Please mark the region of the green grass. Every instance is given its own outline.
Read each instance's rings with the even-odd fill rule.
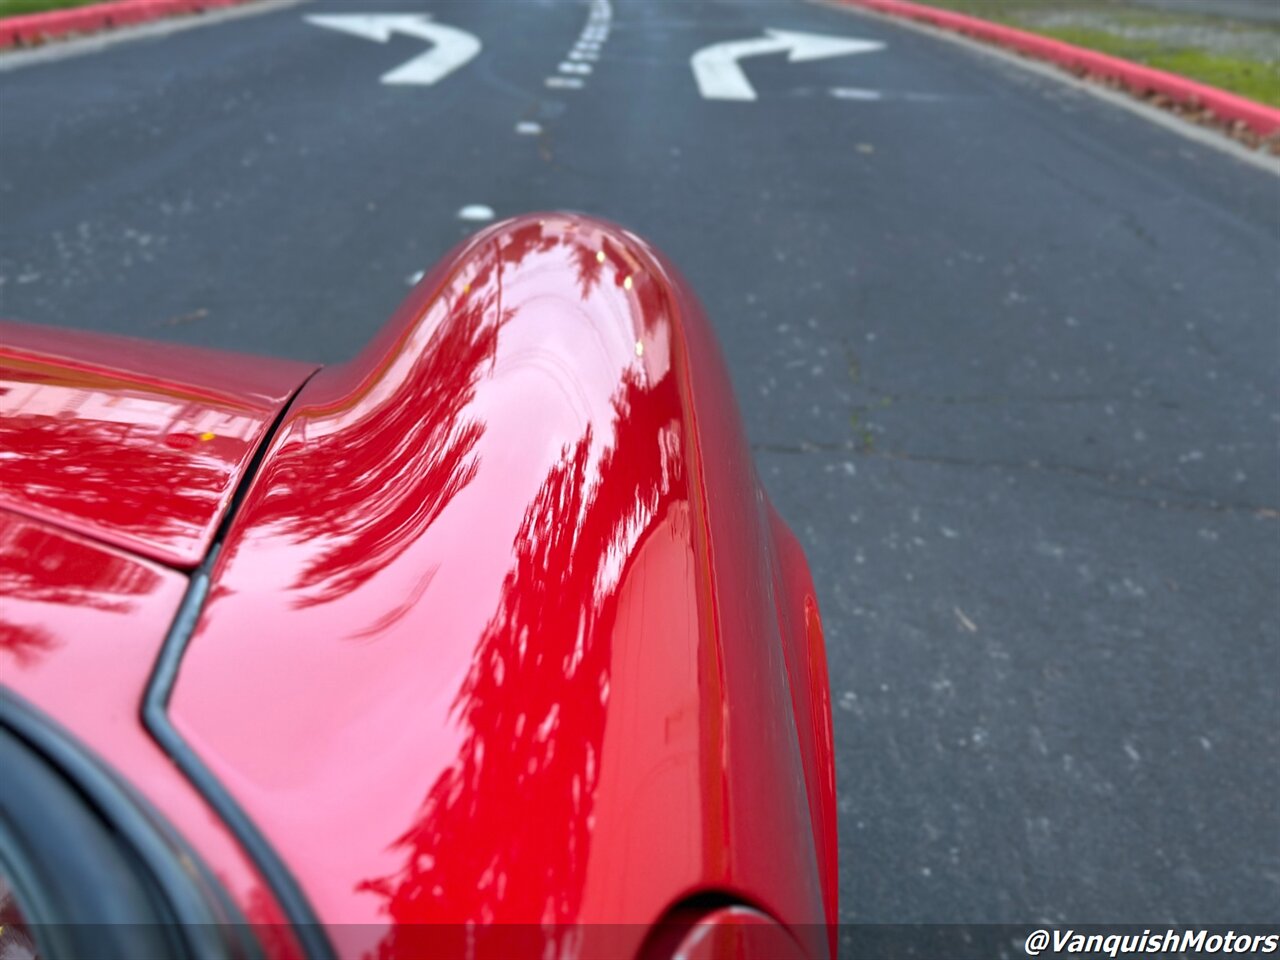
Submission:
[[[922,0],[930,5],[946,8],[1017,27],[1193,79],[1274,106],[1280,106],[1280,56],[1267,60],[1196,47],[1122,36],[1100,27],[1041,27],[1034,22],[1037,17],[1059,11],[1077,14],[1102,14],[1118,25],[1151,27],[1183,25],[1226,32],[1261,31],[1275,38],[1275,49],[1280,52],[1280,31],[1268,26],[1153,9],[1127,7],[1122,0]]]
[[[927,5],[956,11],[998,22],[1019,26],[1019,17],[1044,12],[1066,9],[1092,12],[1109,13],[1115,12],[1116,6],[1106,0],[916,0]]]
[[[1102,31],[1078,28],[1052,28],[1035,31],[1075,44],[1193,79],[1274,106],[1280,106],[1280,62],[1268,62],[1205,52],[1196,48],[1167,46],[1156,42],[1115,36]]]
[[[102,0],[0,0],[0,17],[13,16],[50,10],[81,6],[102,2]]]

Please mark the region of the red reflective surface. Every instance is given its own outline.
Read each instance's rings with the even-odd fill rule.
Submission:
[[[810,956],[829,950],[820,924],[835,918],[835,848],[829,777],[830,729],[816,605],[798,547],[775,542],[776,521],[756,481],[719,351],[701,311],[671,268],[637,238],[607,224],[565,216],[514,220],[479,234],[420,285],[378,340],[352,365],[323,371],[303,388],[229,532],[206,607],[183,663],[170,710],[175,723],[278,849],[345,956],[410,957],[423,923],[465,923],[468,934],[511,923],[558,955],[634,954],[650,924],[680,899],[705,890],[740,896],[806,936]]]
[[[0,506],[49,521],[172,566],[193,568],[202,558],[248,460],[285,401],[314,369],[306,364],[226,355],[215,352],[0,321]]]
[[[295,957],[298,952],[272,896],[220,820],[148,735],[139,718],[144,687],[187,584],[182,574],[82,538],[61,529],[0,508],[0,697],[15,693],[57,721],[144,794],[189,841],[251,922],[259,926],[270,957]]]

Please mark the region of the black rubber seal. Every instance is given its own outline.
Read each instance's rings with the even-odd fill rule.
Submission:
[[[84,878],[61,873],[33,887],[40,898],[56,886],[62,893],[60,906],[35,910],[45,923],[53,923],[43,934],[94,940],[94,930],[76,919],[83,906],[110,892],[124,914],[138,920],[115,931],[144,938],[127,948],[118,936],[105,938],[121,949],[113,952],[105,942],[99,944],[104,956],[146,952],[147,937],[158,935],[172,944],[161,953],[201,960],[261,957],[261,950],[248,932],[248,925],[196,854],[142,796],[120,779],[70,733],[8,689],[0,688],[0,737],[11,737],[42,764],[47,773],[30,773],[23,781],[30,791],[45,783],[45,801],[34,795],[26,803],[45,804],[35,817],[36,823],[62,809],[54,830],[31,830],[31,817],[18,818],[28,824],[20,836],[10,836],[5,846],[19,862],[23,848],[34,845],[44,850],[41,861],[64,863],[89,854],[87,850],[59,851],[57,843],[76,843],[70,823],[79,824],[79,835],[102,847]],[[68,897],[65,892],[92,880],[89,875],[111,863],[122,869],[109,891],[90,889]],[[120,892],[131,889],[150,890],[150,908],[120,897]],[[93,821],[104,824],[106,832],[98,836]],[[112,933],[112,927],[99,925],[98,934]],[[23,806],[17,792],[9,799]],[[54,788],[54,775],[65,786]]]
[[[230,526],[296,398],[306,384],[305,380],[271,425],[242,477],[206,556],[193,573],[148,682],[140,715],[147,730],[225,823],[272,890],[306,956],[312,960],[335,960],[335,953],[311,905],[292,874],[243,809],[172,724],[167,711],[180,664],[199,619],[210,588],[212,572]]]

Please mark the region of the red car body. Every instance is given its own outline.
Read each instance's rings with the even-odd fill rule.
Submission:
[[[657,252],[626,230],[581,216],[549,215],[508,220],[470,238],[426,278],[356,360],[330,368],[4,323],[0,329],[0,673],[5,703],[62,730],[165,820],[216,880],[267,956],[757,956],[834,954],[837,889],[834,765],[825,654],[817,602],[803,553],[759,486],[715,335],[683,280]]]

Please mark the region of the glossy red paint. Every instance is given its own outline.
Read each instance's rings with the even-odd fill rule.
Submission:
[[[203,557],[249,459],[283,405],[315,367],[294,362],[241,357],[212,351],[0,321],[0,507],[50,522],[178,568],[193,568]]]
[[[282,960],[300,955],[272,894],[220,820],[148,735],[138,718],[143,691],[162,642],[187,586],[182,574],[0,508],[0,697],[16,694],[56,720],[143,793],[184,836],[226,888],[247,918],[258,927],[269,956]]]
[[[207,602],[175,687],[170,717],[284,857],[344,956],[410,957],[426,924],[461,924],[533,938],[534,955],[635,955],[649,925],[687,897],[711,892],[749,903],[791,930],[809,957],[834,953],[836,854],[828,692],[817,607],[802,556],[759,488],[714,334],[682,280],[654,250],[624,230],[583,217],[551,216],[513,220],[476,235],[419,286],[380,336],[356,362],[321,372],[300,392],[229,530]],[[482,938],[481,953],[503,951]]]
[[[247,0],[111,0],[78,8],[44,11],[25,15],[0,17],[0,49],[15,46],[39,45],[49,40],[145,23],[153,20],[235,5]]]

